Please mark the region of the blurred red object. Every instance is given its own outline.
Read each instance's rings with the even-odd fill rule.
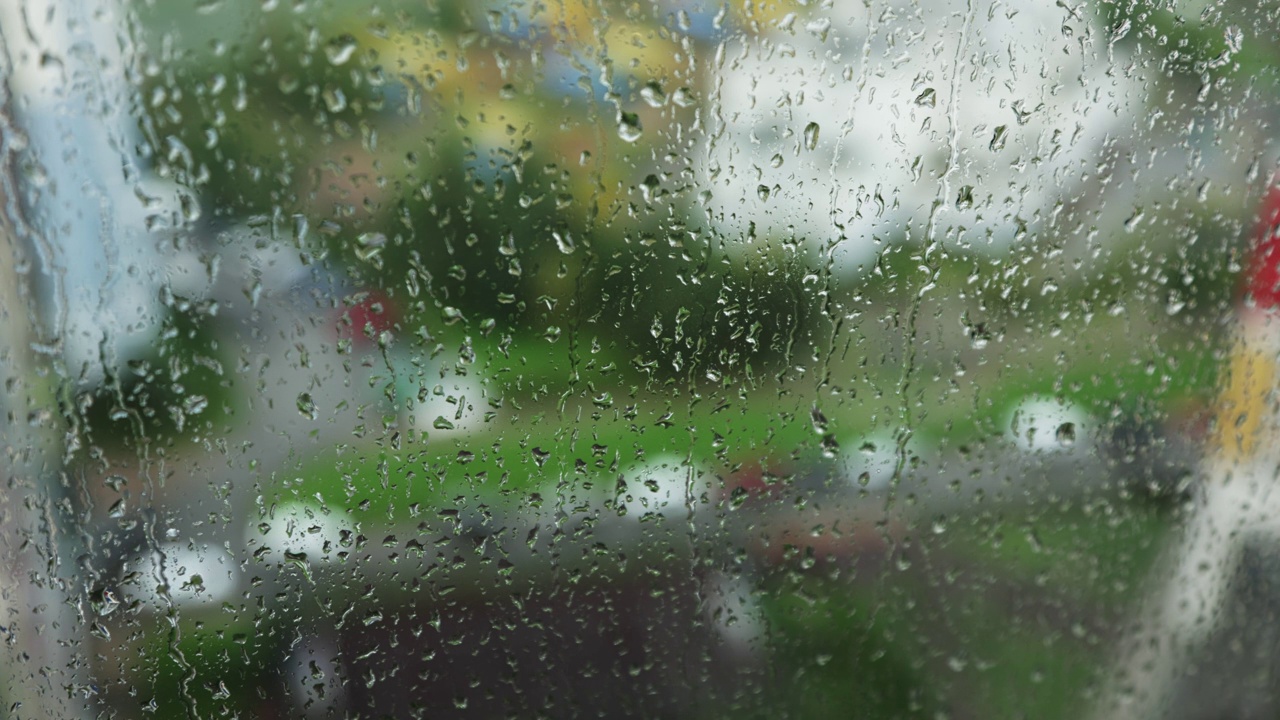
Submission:
[[[371,290],[356,295],[357,301],[350,307],[341,311],[335,322],[335,329],[338,339],[350,339],[359,349],[366,349],[375,345],[380,334],[393,329],[400,320],[400,315],[396,303],[382,290]]]
[[[1280,306],[1280,178],[1276,178],[1263,200],[1259,214],[1259,222],[1255,229],[1249,262],[1245,278],[1246,303],[1253,308],[1268,309]]]

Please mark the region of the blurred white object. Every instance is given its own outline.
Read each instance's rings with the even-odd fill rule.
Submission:
[[[246,526],[244,548],[266,547],[278,555],[275,559],[283,561],[284,553],[290,553],[304,563],[335,560],[344,546],[344,537],[347,546],[356,532],[355,524],[346,520],[338,513],[301,503],[289,503],[276,508],[260,523]]]
[[[242,580],[239,564],[226,549],[215,545],[171,541],[160,543],[156,551],[146,551],[142,557],[126,566],[125,573],[138,572],[144,579],[128,587],[131,596],[143,601],[155,612],[161,613],[171,604],[182,609],[221,609],[222,603],[233,600],[241,589]]]
[[[621,476],[617,499],[619,507],[625,511],[625,515],[638,521],[658,517],[670,520],[676,520],[689,516],[708,503],[712,489],[709,473],[681,458],[673,456],[661,456],[641,466],[635,467]]]
[[[705,580],[703,592],[705,599],[704,611],[707,620],[717,632],[721,640],[729,650],[741,656],[745,656],[763,652],[767,636],[767,622],[756,596],[756,592],[751,582],[740,573],[728,574],[719,571],[711,573]]]
[[[1010,432],[1016,446],[1026,452],[1063,452],[1075,447],[1080,440],[1087,437],[1093,429],[1089,414],[1076,405],[1050,396],[1027,396],[1013,408],[1006,420],[1006,429]]]
[[[821,248],[840,241],[833,251],[839,270],[849,274],[879,254],[881,242],[907,236],[963,246],[1003,248],[1044,227],[1062,205],[1078,202],[1083,188],[1097,185],[1097,162],[1112,133],[1128,133],[1144,105],[1143,83],[1103,34],[1100,21],[1089,10],[1058,3],[992,4],[945,0],[918,4],[894,0],[883,4],[837,3],[780,18],[757,34],[746,33],[725,44],[717,54],[711,147],[703,162],[701,186],[709,189],[713,223],[730,238],[755,244],[797,237]]]
[[[901,460],[914,458],[929,457],[936,453],[935,443],[919,435],[913,435],[908,441],[905,448],[900,449],[898,439],[885,430],[866,437],[853,438],[841,443],[843,476],[861,488],[871,492],[878,492],[891,489]]]

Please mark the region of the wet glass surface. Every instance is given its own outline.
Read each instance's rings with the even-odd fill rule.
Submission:
[[[1010,3],[949,0],[834,2],[314,0],[15,0],[0,7],[0,366],[4,481],[0,504],[0,701],[12,717],[1273,717],[1277,710],[1277,372],[1280,56],[1275,3]]]

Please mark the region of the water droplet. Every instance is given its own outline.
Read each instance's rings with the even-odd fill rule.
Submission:
[[[825,43],[827,39],[832,26],[832,21],[828,18],[821,18],[807,23],[805,29],[810,33],[818,37],[819,41]]]
[[[1123,223],[1123,227],[1126,232],[1133,232],[1146,216],[1142,207],[1137,207],[1131,215]]]
[[[296,552],[285,550],[284,555],[285,561],[299,569],[309,584],[311,581],[311,570],[308,561],[308,556],[306,552]]]
[[[815,405],[811,409],[811,419],[813,426],[814,432],[820,436],[828,432],[829,422],[824,413]]]
[[[657,196],[660,188],[660,179],[654,174],[650,174],[645,179],[640,186],[641,193],[646,203],[652,203]]]
[[[804,145],[807,150],[812,151],[816,148],[819,139],[820,127],[818,123],[814,122],[810,122],[804,127],[803,136]]]
[[[684,108],[692,107],[696,102],[695,98],[691,90],[686,87],[682,87],[675,92],[672,97],[672,102],[679,107]]]
[[[385,234],[378,232],[367,232],[359,235],[356,240],[357,244],[363,248],[377,248],[384,247],[387,243],[387,238]]]
[[[189,223],[193,223],[199,220],[201,216],[201,208],[198,200],[193,196],[185,192],[180,195],[179,200],[180,209],[184,222]]]
[[[573,254],[576,248],[575,244],[569,232],[552,231],[552,235],[558,249],[562,254],[569,255]]]
[[[1226,28],[1224,35],[1226,42],[1231,53],[1238,53],[1241,51],[1243,42],[1243,31],[1238,27],[1233,25]]]
[[[620,138],[627,142],[635,142],[642,137],[643,131],[639,118],[635,113],[621,113],[618,125],[618,134]]]
[[[1004,148],[1006,142],[1008,125],[1000,125],[994,129],[992,138],[989,145],[989,149],[993,151],[998,151]]]
[[[757,194],[759,198],[762,202],[768,200],[770,196],[770,189],[765,185],[759,185],[757,189]]]
[[[207,408],[208,404],[208,399],[202,395],[192,395],[185,400],[183,409],[186,414],[193,415],[199,414]]]
[[[956,207],[961,210],[971,208],[974,203],[974,188],[970,185],[965,185],[960,188],[957,196]]]
[[[650,106],[656,108],[662,107],[667,102],[667,96],[659,84],[655,81],[650,81],[641,89],[640,94],[643,100]]]
[[[120,605],[120,601],[114,592],[109,589],[104,589],[99,593],[95,594],[91,601],[91,605],[95,612],[100,616],[108,615],[115,611]]]
[[[932,88],[927,88],[916,97],[914,103],[920,106],[932,108],[936,106],[936,91]]]
[[[297,408],[301,414],[309,419],[314,420],[318,417],[317,407],[311,395],[306,392],[298,394],[297,401]]]
[[[1072,422],[1064,422],[1056,430],[1055,436],[1059,444],[1065,447],[1070,447],[1074,445],[1076,441],[1076,425]]]
[[[1019,125],[1026,125],[1029,121],[1032,114],[1031,110],[1024,109],[1025,105],[1024,101],[1018,100],[1012,103],[1011,108]]]
[[[347,33],[334,39],[327,44],[325,48],[325,53],[326,57],[331,64],[337,66],[345,64],[352,56],[358,47],[355,38]]]
[[[333,113],[337,113],[346,109],[347,105],[347,99],[341,89],[331,86],[325,88],[322,94],[323,99],[329,112]]]

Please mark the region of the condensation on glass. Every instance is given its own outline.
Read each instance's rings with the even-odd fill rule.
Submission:
[[[0,410],[0,703],[11,717],[1273,717],[1279,709],[1277,409],[1280,286],[1279,7],[1247,2],[742,1],[14,0],[0,7]]]

